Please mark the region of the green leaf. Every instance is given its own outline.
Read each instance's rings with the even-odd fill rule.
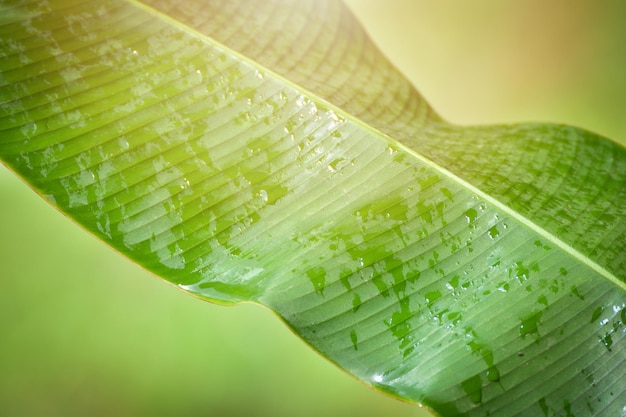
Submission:
[[[0,2],[0,157],[46,198],[88,230],[141,265],[193,295],[218,303],[256,302],[271,308],[311,346],[365,383],[409,401],[420,402],[444,415],[618,415],[623,412],[626,340],[626,150],[619,144],[580,129],[547,124],[462,128],[440,120],[404,78],[374,48],[344,7],[335,2],[259,2],[252,11],[248,2],[229,2],[215,7],[198,3],[107,1],[99,5],[75,0],[23,4]]]

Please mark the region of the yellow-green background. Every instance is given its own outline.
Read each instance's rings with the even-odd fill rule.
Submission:
[[[168,286],[120,256],[60,215],[5,169],[0,169],[0,416],[239,416],[296,417],[319,416],[424,416],[424,411],[371,391],[326,362],[296,338],[272,314],[256,306],[218,307],[194,299]],[[557,121],[584,127],[626,142],[626,3],[618,0],[527,0],[523,2],[507,0],[348,0],[351,7],[386,54],[409,77],[440,114],[452,121],[469,124],[523,121]]]

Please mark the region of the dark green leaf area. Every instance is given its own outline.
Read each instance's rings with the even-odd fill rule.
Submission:
[[[507,205],[607,269],[619,280],[626,282],[626,183],[626,149],[623,145],[587,131],[569,126],[546,124],[527,124],[504,126],[460,127],[449,125],[440,125],[426,129],[427,133],[400,138],[408,144],[423,150],[426,155],[485,192]],[[445,148],[437,145],[442,142],[449,144]]]
[[[301,259],[293,277],[262,300],[281,314],[291,327],[325,355],[370,384],[400,397],[420,401],[438,410],[454,410],[453,415],[497,415],[510,407],[508,395],[523,398],[518,413],[526,413],[565,394],[572,408],[593,412],[611,397],[607,393],[614,380],[595,380],[591,385],[583,372],[601,375],[608,369],[620,369],[617,373],[626,372],[623,361],[625,341],[621,319],[625,306],[622,292],[603,279],[589,279],[598,273],[572,261],[570,255],[535,235],[515,220],[480,202],[476,206],[459,212],[456,220],[449,222],[438,217],[435,209],[430,209],[434,226],[421,231],[410,223],[431,224],[422,221],[423,211],[406,207],[407,221],[398,224],[382,210],[379,216],[363,216],[364,210],[356,210],[322,233],[326,237],[321,244],[317,237],[308,242],[316,266],[309,268],[307,260]],[[542,388],[533,390],[524,385],[529,370],[539,375]],[[576,320],[591,320],[594,326],[580,327]],[[309,277],[298,285],[297,278],[306,269]],[[614,336],[619,337],[620,353],[611,349],[615,344]],[[343,234],[343,229],[358,230],[362,224],[361,233]],[[332,256],[327,255],[326,245],[331,245]],[[402,249],[393,248],[400,241]],[[312,251],[322,246],[319,254]]]

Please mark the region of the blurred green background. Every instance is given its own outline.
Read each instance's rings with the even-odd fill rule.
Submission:
[[[422,409],[384,397],[355,381],[309,349],[269,312],[257,306],[218,307],[192,298],[170,287],[120,256],[55,211],[4,168],[0,171],[0,416],[303,416],[426,416]],[[523,121],[557,121],[586,128],[626,142],[626,1],[529,0],[522,2],[495,0],[448,0],[444,2],[409,0],[351,0],[347,2],[383,51],[406,74],[441,115],[462,125]]]

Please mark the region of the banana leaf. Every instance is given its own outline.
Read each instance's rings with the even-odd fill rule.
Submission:
[[[0,2],[0,158],[38,193],[86,229],[140,265],[192,295],[218,304],[255,303],[268,307],[315,350],[368,385],[406,401],[423,404],[440,416],[623,415],[626,395],[626,148],[589,131],[562,125],[538,124],[465,127],[449,124],[436,114],[403,76],[375,48],[345,7],[335,1],[231,1],[227,2],[109,1],[60,0],[48,2]]]

